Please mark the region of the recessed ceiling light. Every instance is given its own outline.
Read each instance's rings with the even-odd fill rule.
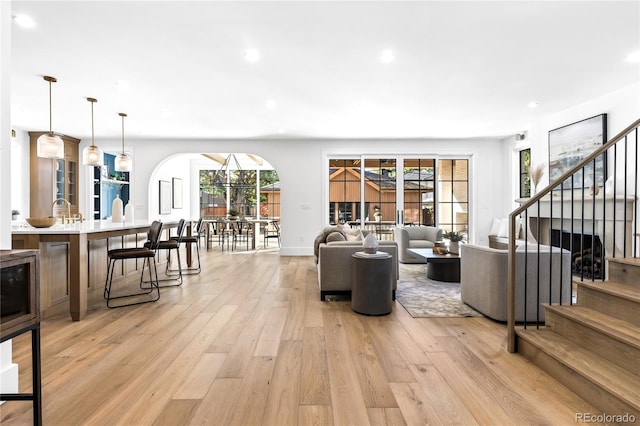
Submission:
[[[247,49],[245,53],[245,59],[249,62],[254,63],[259,61],[260,57],[260,55],[258,51],[254,49]]]
[[[640,51],[636,51],[631,53],[627,56],[626,61],[632,63],[639,63],[640,61]]]
[[[13,18],[16,23],[20,26],[24,28],[31,28],[35,26],[35,23],[32,18],[26,15],[15,15]]]
[[[116,87],[120,90],[126,90],[130,88],[130,85],[128,81],[124,80],[119,80],[115,82]]]
[[[270,99],[265,102],[265,106],[269,109],[274,109],[276,106],[276,102],[272,99]]]
[[[533,101],[528,104],[529,109],[530,108],[537,108],[539,106],[538,102]]]
[[[390,63],[394,61],[395,57],[392,51],[390,50],[384,50],[379,57],[379,60],[383,63]]]

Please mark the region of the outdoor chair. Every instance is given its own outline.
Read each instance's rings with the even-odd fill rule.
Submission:
[[[263,239],[265,249],[268,245],[269,239],[276,239],[278,243],[278,247],[280,247],[280,227],[278,221],[274,221],[268,223],[264,230]]]

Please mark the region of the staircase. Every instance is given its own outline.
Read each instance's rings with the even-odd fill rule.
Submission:
[[[590,415],[607,415],[605,423],[640,422],[640,233],[640,118],[583,160],[510,214],[507,349],[511,352],[518,352],[601,411]],[[568,251],[572,255],[582,253],[584,237],[597,235],[603,244],[598,251],[592,239],[587,263],[572,263],[572,272],[582,276],[570,278],[560,263],[549,269],[548,277],[540,280],[540,275],[516,279],[516,219],[520,218],[528,236],[534,228],[531,246],[525,238],[525,266],[529,250],[534,255],[553,242],[553,230],[540,232],[542,211],[552,227],[570,225],[572,234],[579,234],[579,243],[571,242]],[[515,325],[516,292],[524,294],[533,286],[537,295],[553,281],[552,274],[561,281],[560,293],[542,301],[546,315],[533,323]],[[607,164],[607,184],[598,191],[585,191],[584,175],[591,172],[592,182],[596,181],[596,161]],[[571,284],[575,299],[568,304],[561,301],[562,289]],[[585,277],[585,264],[591,268],[586,272],[595,274],[596,264],[600,265],[598,278]],[[526,299],[519,309],[526,309]],[[601,265],[603,256],[607,260]]]
[[[640,258],[608,258],[609,279],[605,281],[591,281],[573,280],[576,291],[576,303],[572,305],[545,305],[545,325],[538,328],[532,327],[526,328],[516,327],[517,345],[518,352],[547,372],[584,399],[608,415],[634,415],[636,420],[640,419]]]

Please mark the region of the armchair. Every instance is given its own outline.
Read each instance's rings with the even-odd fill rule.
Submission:
[[[411,248],[433,248],[434,242],[442,240],[442,229],[437,227],[429,226],[411,226],[403,227],[399,226],[395,228],[395,239],[398,245],[398,252],[399,262],[404,263],[426,263],[426,259],[418,257],[407,251]]]

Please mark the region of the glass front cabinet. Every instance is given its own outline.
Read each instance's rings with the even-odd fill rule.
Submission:
[[[37,138],[45,132],[29,132],[30,138],[30,178],[31,182],[30,201],[30,217],[38,217],[75,215],[79,214],[78,199],[78,180],[79,146],[80,140],[66,135],[58,135],[63,139],[65,154],[63,159],[49,159],[37,157]],[[68,201],[68,205],[63,199]]]

